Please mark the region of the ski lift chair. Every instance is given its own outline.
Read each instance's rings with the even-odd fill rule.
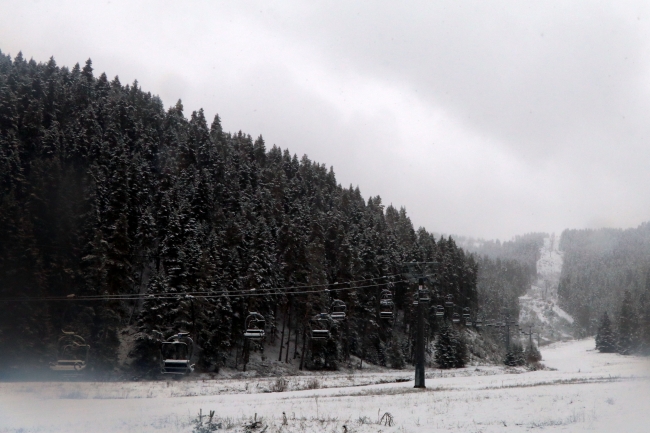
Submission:
[[[331,319],[337,322],[343,321],[346,317],[346,305],[341,299],[337,299],[333,301],[331,308]]]
[[[52,371],[65,372],[79,372],[85,369],[87,365],[88,358],[90,347],[82,337],[72,332],[62,331],[63,335],[59,339],[57,343],[57,360],[49,364]]]
[[[437,318],[438,317],[444,317],[445,313],[445,308],[442,306],[444,305],[437,305],[435,314]]]
[[[193,340],[189,336],[189,332],[180,332],[172,336],[166,341],[161,344],[161,373],[166,374],[182,375],[190,373],[194,370],[194,366],[191,362],[194,346]]]
[[[392,306],[393,304],[393,295],[391,291],[387,289],[383,289],[380,295],[380,304],[383,305],[388,305]]]
[[[250,312],[245,321],[245,328],[244,337],[250,340],[257,341],[262,340],[265,336],[265,320],[263,316],[259,313],[255,312]]]
[[[394,305],[392,292],[388,289],[384,289],[380,296],[380,314],[379,312],[380,319],[387,319],[389,320],[394,318]]]
[[[325,313],[321,313],[314,316],[310,321],[311,328],[310,332],[312,340],[326,340],[330,338],[331,332],[331,317]]]
[[[465,307],[463,310],[463,318],[467,320],[471,319],[470,318],[470,311],[469,307]]]
[[[430,301],[429,292],[427,289],[424,288],[420,289],[419,287],[418,292],[418,298],[420,302],[428,302]]]
[[[477,328],[479,328],[483,326],[483,322],[481,318],[480,317],[475,320],[474,325]]]
[[[445,303],[445,308],[453,308],[454,306],[454,304],[452,300],[452,296],[451,295],[447,295],[447,301]]]
[[[460,321],[460,315],[457,313],[453,313],[452,318],[452,322],[455,323],[459,323]]]

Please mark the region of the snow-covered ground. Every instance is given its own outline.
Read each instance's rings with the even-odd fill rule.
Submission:
[[[534,331],[540,333],[540,342],[545,343],[571,339],[573,335],[572,330],[573,318],[558,306],[558,286],[563,263],[563,254],[559,249],[559,239],[552,235],[544,239],[544,244],[540,249],[540,258],[537,263],[537,270],[538,278],[525,295],[519,298],[520,304],[520,313],[519,322],[528,331],[531,324]]]
[[[413,389],[412,371],[332,375],[287,378],[289,391],[269,392],[278,379],[203,380],[195,381],[101,383],[0,383],[0,432],[192,432],[192,421],[201,409],[204,415],[214,409],[216,421],[227,431],[274,432],[344,432],[344,424],[349,432],[520,432],[538,429],[547,431],[648,432],[650,416],[650,359],[597,353],[592,339],[562,342],[543,347],[544,363],[553,370],[530,372],[493,366],[475,367],[452,371],[429,370],[426,390]],[[378,423],[386,412],[392,414],[393,426]],[[255,418],[261,422],[257,428],[246,428]],[[308,389],[319,384],[321,389]]]

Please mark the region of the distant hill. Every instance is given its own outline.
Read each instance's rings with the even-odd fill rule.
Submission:
[[[571,314],[587,333],[594,334],[604,311],[616,316],[621,306],[625,292],[629,292],[636,306],[641,306],[643,293],[650,293],[650,223],[645,223],[636,228],[629,229],[565,230],[561,236],[560,247],[564,254],[564,262],[558,291],[562,307]]]

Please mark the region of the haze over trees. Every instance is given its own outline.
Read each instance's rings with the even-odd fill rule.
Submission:
[[[266,318],[270,341],[282,340],[285,358],[302,356],[304,368],[334,368],[352,355],[380,365],[402,366],[413,360],[414,312],[412,290],[402,277],[403,261],[438,261],[426,329],[429,337],[459,340],[435,320],[434,307],[451,295],[458,312],[466,307],[485,320],[518,315],[518,300],[534,278],[541,234],[530,234],[505,243],[486,243],[468,253],[450,237],[436,237],[424,228],[414,229],[405,209],[384,204],[379,196],[364,199],[359,188],[338,185],[333,169],[265,143],[264,138],[223,131],[218,114],[210,122],[201,109],[187,114],[181,100],[166,110],[159,98],[141,89],[137,83],[123,85],[117,77],[95,76],[90,60],[71,69],[57,66],[53,58],[45,63],[0,54],[0,294],[3,313],[0,317],[0,369],[46,367],[62,328],[82,334],[91,345],[94,367],[107,372],[127,362],[140,371],[155,371],[160,341],[181,330],[189,331],[197,343],[198,368],[214,372],[228,361],[246,362],[249,350],[264,350],[258,343],[246,346],[242,335],[247,312],[256,310]],[[304,344],[310,317],[328,310],[333,297],[344,300],[349,320],[332,328],[334,339],[324,344]],[[396,318],[393,322],[378,320],[380,292],[387,287],[395,292]],[[454,356],[446,356],[446,366],[459,366],[466,360],[461,340]],[[120,358],[117,350],[130,338],[130,350]],[[567,302],[575,298],[573,286],[566,285]],[[647,346],[645,333],[635,340]],[[637,291],[631,290],[632,299],[642,299]],[[76,298],[97,296],[93,301]],[[647,323],[646,314],[637,323]]]
[[[634,229],[566,230],[561,236],[560,247],[565,251],[564,262],[558,291],[562,305],[574,318],[587,335],[597,334],[597,348],[603,352],[616,351],[623,354],[641,353],[650,354],[650,254],[650,223],[645,223]]]

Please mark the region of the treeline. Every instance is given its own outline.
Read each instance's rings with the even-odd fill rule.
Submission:
[[[402,280],[403,261],[436,261],[441,264],[430,284],[432,290],[429,333],[436,334],[433,307],[451,295],[459,310],[467,306],[476,314],[478,263],[450,238],[437,238],[422,228],[415,230],[404,208],[383,205],[380,197],[363,198],[358,188],[339,186],[332,169],[274,146],[268,149],[262,137],[223,132],[218,114],[209,124],[202,109],[186,116],[181,101],[166,111],[161,100],[140,88],[137,81],[128,86],[103,74],[96,77],[90,60],[71,69],[57,66],[53,58],[45,63],[0,54],[0,348],[0,369],[48,365],[61,329],[74,330],[91,344],[94,368],[107,372],[126,361],[141,371],[155,369],[160,341],[182,329],[190,331],[197,345],[198,368],[214,372],[243,346],[244,320],[249,310],[264,314],[271,334],[283,319],[296,342],[307,333],[309,317],[328,309],[332,297],[346,301],[348,318],[334,342],[306,348],[305,363],[308,368],[335,368],[338,361],[353,354],[376,363],[396,365],[410,358],[412,338],[397,342],[392,336],[396,329],[412,336],[412,287]],[[398,315],[394,326],[377,319],[380,291],[388,286],[394,291]],[[350,290],[324,292],[334,284],[361,280]],[[118,357],[118,348],[131,338],[131,351]],[[310,286],[312,294],[298,288],[277,291],[276,287]],[[140,301],[119,299],[127,294],[143,296]],[[48,297],[67,298],[63,301],[44,301]],[[185,296],[198,291],[209,297]],[[99,300],[74,300],[95,295]]]
[[[622,305],[629,305],[629,312],[624,315],[636,322],[648,307],[645,300],[650,286],[650,223],[645,223],[636,228],[631,229],[565,230],[561,236],[560,247],[564,252],[564,262],[558,291],[562,308],[571,314],[586,334],[595,334],[606,311],[616,324],[623,319],[618,315]]]
[[[502,242],[498,240],[488,241],[462,237],[456,240],[460,246],[477,257],[479,268],[477,288],[480,308],[486,319],[499,319],[506,315],[515,318],[519,318],[519,297],[525,294],[537,277],[537,262],[540,257],[540,249],[544,243],[544,239],[547,235],[543,233],[529,233],[515,237],[510,241]]]
[[[635,303],[630,291],[625,290],[620,306],[614,315],[615,321],[611,320],[607,311],[604,312],[599,324],[596,336],[596,347],[600,352],[609,353],[615,352],[625,355],[635,354],[650,355],[650,284],[647,284],[645,289]]]

